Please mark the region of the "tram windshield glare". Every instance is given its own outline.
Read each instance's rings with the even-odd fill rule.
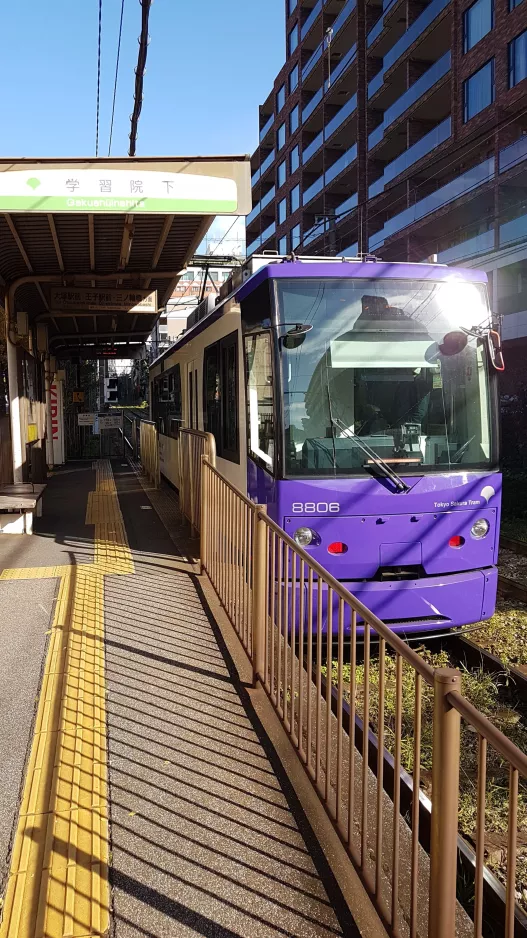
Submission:
[[[388,280],[367,281],[358,279],[317,281],[292,279],[275,281],[279,322],[312,326],[296,349],[280,341],[284,426],[284,475],[297,476],[362,474],[374,466],[375,458],[368,458],[367,448],[399,472],[489,468],[494,462],[493,442],[495,438],[487,358],[484,342],[461,331],[489,323],[488,304],[484,285],[460,281],[440,283]]]

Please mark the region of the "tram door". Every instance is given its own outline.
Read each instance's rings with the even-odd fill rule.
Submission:
[[[187,364],[187,426],[192,429],[198,429],[198,378],[197,363],[193,361]]]

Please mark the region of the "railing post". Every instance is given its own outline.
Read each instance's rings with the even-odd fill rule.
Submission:
[[[253,590],[252,617],[252,647],[253,683],[256,684],[258,679],[265,682],[265,648],[267,628],[267,568],[268,564],[267,535],[267,526],[261,515],[266,513],[266,506],[256,505],[254,514],[255,526],[253,545],[252,570]]]
[[[431,842],[428,938],[451,938],[455,935],[458,815],[460,757],[460,738],[461,718],[459,712],[448,702],[447,695],[453,691],[461,692],[461,673],[455,669],[441,668],[434,671],[434,695]]]
[[[201,455],[201,507],[200,530],[200,569],[202,575],[208,570],[208,558],[207,554],[209,529],[208,522],[209,488],[209,469],[208,471],[209,461],[207,455]]]

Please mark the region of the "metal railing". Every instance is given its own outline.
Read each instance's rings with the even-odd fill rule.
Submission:
[[[500,924],[494,934],[515,935],[515,893],[519,776],[527,779],[527,757],[461,695],[461,673],[449,668],[434,669],[359,601],[276,524],[263,507],[254,504],[225,479],[204,455],[201,482],[201,563],[251,661],[255,678],[264,688],[390,934],[442,938],[484,934],[485,902],[493,876],[485,866],[485,800],[488,745],[509,770],[508,851]],[[459,836],[460,745],[462,718],[470,728],[469,737],[477,751],[473,781],[477,815],[474,852]],[[460,853],[469,858],[464,871],[472,880],[473,898],[461,906],[456,897],[457,871]],[[431,797],[422,789],[431,782]]]
[[[123,411],[123,431],[125,443],[131,451],[131,455],[135,461],[139,458],[140,446],[140,422],[141,418],[136,415],[130,415]]]
[[[154,422],[145,420],[141,420],[140,427],[140,443],[141,463],[143,471],[153,484],[154,486],[158,487],[160,483],[160,474],[159,451],[158,433],[157,428]]]
[[[180,428],[179,435],[178,466],[180,507],[183,514],[189,521],[192,527],[196,532],[200,532],[201,518],[201,458],[206,457],[213,468],[216,463],[216,446],[213,434],[188,428]]]

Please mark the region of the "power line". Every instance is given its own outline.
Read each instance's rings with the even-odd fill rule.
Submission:
[[[118,39],[116,59],[116,64],[114,84],[112,108],[110,128],[109,138],[108,155],[109,157],[111,155],[111,151],[113,132],[117,88],[120,54],[122,34],[123,20],[125,0],[122,0],[121,6],[119,30]]]
[[[454,157],[447,163],[436,170],[421,183],[417,183],[408,191],[390,202],[390,209],[402,201],[406,201],[411,195],[415,196],[421,186],[440,175],[455,165],[458,161],[456,155],[466,147],[462,141],[446,157]],[[488,142],[495,133],[503,130],[510,125],[527,115],[527,109],[523,109],[514,116],[503,121],[497,121],[493,127],[481,135],[476,142],[465,151],[462,155],[467,156],[481,147],[483,143]],[[387,195],[400,186],[401,182],[395,182],[384,188],[382,195]],[[368,224],[375,217],[386,214],[386,207],[368,215]],[[337,224],[353,213],[356,207],[354,207],[336,218]],[[346,232],[338,232],[340,238],[346,237]],[[312,233],[319,226],[310,229],[305,235]],[[318,225],[324,224],[323,219]],[[479,188],[477,184],[473,189]],[[304,239],[299,244],[303,245]],[[325,230],[320,233],[325,234]]]
[[[239,219],[240,217],[241,216],[236,216],[233,222],[221,239],[212,251],[210,256],[213,256],[214,252],[218,249]]]
[[[98,51],[97,74],[97,90],[96,113],[96,131],[95,154],[97,158],[99,151],[99,132],[100,110],[100,89],[101,67],[101,49],[102,27],[102,0],[99,0],[98,34]]]
[[[142,16],[141,33],[139,39],[138,63],[135,72],[134,108],[131,118],[131,124],[129,156],[135,156],[136,152],[137,133],[139,117],[141,113],[143,96],[143,84],[146,65],[148,42],[148,28],[149,14],[152,0],[139,0],[142,8]]]

